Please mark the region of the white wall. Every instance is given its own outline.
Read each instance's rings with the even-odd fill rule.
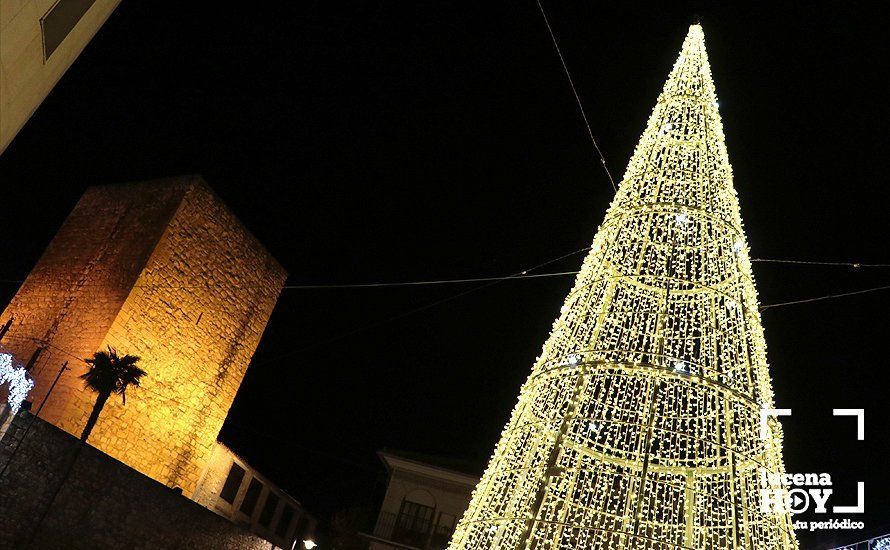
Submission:
[[[96,0],[50,57],[44,62],[43,42],[40,19],[56,4],[57,0],[0,0],[0,155],[12,140],[120,2],[120,0]]]

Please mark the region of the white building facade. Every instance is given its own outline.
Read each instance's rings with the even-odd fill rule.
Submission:
[[[378,453],[389,473],[389,483],[373,533],[363,535],[370,541],[369,548],[373,550],[405,549],[438,550],[446,547],[457,523],[468,505],[472,491],[478,481],[478,476],[456,470],[408,453],[384,450]]]

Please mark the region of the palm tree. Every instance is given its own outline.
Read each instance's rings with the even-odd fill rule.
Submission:
[[[96,392],[97,396],[93,409],[81,436],[81,440],[85,442],[88,438],[97,421],[99,416],[109,397],[113,394],[121,394],[124,405],[126,401],[126,391],[129,386],[140,386],[140,379],[147,373],[137,366],[140,357],[129,355],[119,356],[115,350],[109,346],[107,351],[99,351],[94,353],[92,358],[84,360],[88,366],[87,372],[81,375],[86,387]]]

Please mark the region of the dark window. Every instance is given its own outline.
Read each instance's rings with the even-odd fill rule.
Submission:
[[[399,514],[397,518],[393,533],[395,541],[415,546],[423,546],[427,536],[432,526],[434,512],[434,508],[407,500],[403,500]]]
[[[265,527],[269,527],[275,511],[280,500],[277,494],[269,492],[258,522]]]
[[[295,511],[293,507],[289,505],[285,505],[276,528],[276,534],[280,537],[284,537],[287,535],[288,529],[293,518]]]
[[[44,58],[48,59],[96,0],[59,0],[41,20],[41,27],[43,32],[44,50]]]
[[[426,533],[432,522],[434,508],[406,500],[402,504],[397,523],[398,526],[404,529]]]
[[[258,479],[254,478],[251,480],[241,505],[240,510],[245,514],[249,516],[253,514],[255,507],[263,488],[263,484]]]
[[[234,462],[231,467],[221,492],[220,497],[230,503],[233,503],[237,494],[246,471]]]

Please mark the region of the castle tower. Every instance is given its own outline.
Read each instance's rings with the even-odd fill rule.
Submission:
[[[765,440],[760,437],[760,411],[774,404],[755,287],[701,27],[693,24],[632,157],[621,184],[548,338],[450,544],[451,549],[729,549],[768,550],[798,548],[788,514],[761,511],[760,484],[761,472],[783,473],[780,425],[770,420]]]
[[[140,365],[148,373],[140,388],[129,391],[126,406],[115,396],[108,401],[89,440],[92,445],[162,483],[180,487],[190,496],[204,467],[284,283],[287,274],[198,176],[93,188],[87,190],[3,314],[0,323],[14,319],[2,344],[29,368],[36,384],[29,397],[36,405],[42,402],[64,360],[70,365],[45,403],[40,417],[79,437],[96,397],[78,377],[86,370],[82,359],[109,346],[141,358]]]

